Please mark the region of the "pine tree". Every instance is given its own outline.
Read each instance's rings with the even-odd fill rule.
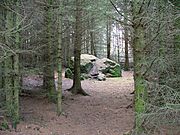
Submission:
[[[141,123],[142,124],[141,114],[144,112],[145,112],[145,102],[147,95],[147,91],[144,77],[142,74],[143,72],[141,67],[143,66],[145,55],[144,49],[145,45],[145,30],[143,22],[141,18],[142,18],[144,14],[144,7],[142,7],[146,4],[145,1],[141,2],[140,0],[134,0],[132,3],[132,7],[133,23],[133,27],[134,31],[133,36],[134,34],[133,41],[133,48],[134,66],[134,72],[135,90],[135,108],[136,116],[135,125],[138,133],[143,132],[141,131],[142,129],[143,131]]]
[[[78,94],[87,95],[87,94],[82,88],[81,83],[81,79],[80,62],[81,49],[82,43],[82,11],[83,13],[82,8],[82,0],[76,0],[75,3],[76,8],[75,15],[75,34],[74,51],[74,69],[73,84],[72,88],[68,89],[74,94]]]
[[[59,4],[58,15],[58,36],[59,34],[58,39],[58,45],[57,50],[58,48],[57,57],[57,66],[58,76],[57,91],[57,113],[59,116],[62,112],[62,15],[63,5],[62,0],[60,0]]]
[[[52,37],[53,32],[51,31],[53,31],[52,26],[53,28],[53,5],[52,7],[53,3],[53,0],[47,0],[47,4],[45,8],[45,16],[46,32],[45,30],[46,34],[46,43],[47,47],[45,49],[44,55],[44,59],[46,62],[46,64],[44,68],[44,87],[48,92],[48,96],[51,101],[54,101],[55,99],[55,92],[54,75],[54,65],[53,60],[54,62],[53,57],[53,45],[54,47],[53,40],[53,35]]]

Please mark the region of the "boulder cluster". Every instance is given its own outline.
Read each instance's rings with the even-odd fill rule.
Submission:
[[[119,64],[114,61],[111,60],[107,58],[104,58],[100,59],[96,57],[93,55],[85,54],[81,54],[81,61],[80,65],[81,73],[81,78],[82,80],[90,78],[96,79],[100,81],[105,81],[106,79],[106,77],[121,77],[121,68]],[[65,77],[68,78],[72,79],[73,77],[73,69],[74,57],[71,58],[71,63],[70,67],[66,68],[65,73]]]

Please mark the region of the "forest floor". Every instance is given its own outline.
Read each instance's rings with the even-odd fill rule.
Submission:
[[[67,91],[64,91],[63,109],[63,113],[60,117],[56,116],[56,107],[54,103],[50,103],[46,98],[39,96],[21,96],[21,110],[22,120],[18,126],[16,131],[0,131],[0,135],[122,135],[133,128],[134,122],[133,100],[134,96],[131,92],[133,92],[133,74],[130,70],[130,72],[123,72],[123,77],[119,78],[109,78],[105,81],[88,80],[82,81],[82,87],[90,96],[73,95]],[[72,85],[72,80],[63,78],[63,90],[70,88]],[[35,83],[42,80],[37,80],[33,83]]]

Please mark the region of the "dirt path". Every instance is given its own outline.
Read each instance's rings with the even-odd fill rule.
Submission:
[[[101,82],[93,80],[86,80],[82,82],[82,86],[86,92],[92,95],[84,97],[79,95],[75,96],[68,92],[64,92],[63,113],[64,114],[59,117],[56,116],[55,108],[56,108],[55,104],[47,102],[47,99],[38,98],[24,97],[21,99],[22,103],[21,107],[22,113],[22,122],[19,124],[16,132],[4,132],[0,131],[0,135],[122,135],[133,128],[134,118],[133,108],[132,107],[133,95],[129,94],[133,91],[133,81],[132,72],[123,72],[123,78],[111,78]],[[68,79],[63,79],[63,90],[72,87],[72,81]]]

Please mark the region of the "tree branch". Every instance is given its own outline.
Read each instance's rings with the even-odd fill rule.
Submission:
[[[116,5],[111,1],[113,0],[109,0],[112,5],[118,14],[125,18],[126,20],[132,23],[132,21],[128,18],[123,15],[117,8]]]

